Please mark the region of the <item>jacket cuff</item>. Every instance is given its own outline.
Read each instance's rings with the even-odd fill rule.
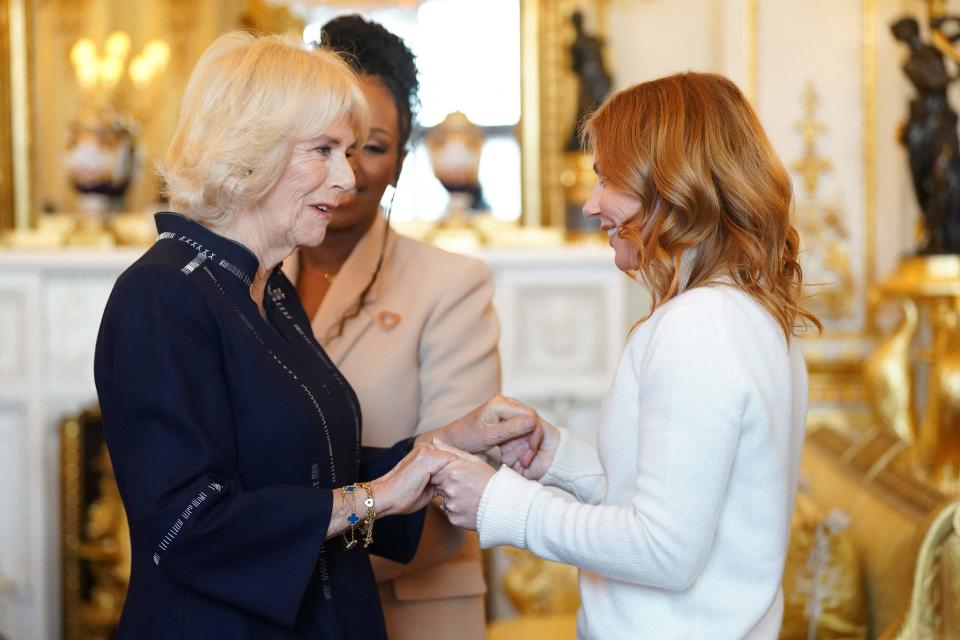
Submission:
[[[541,484],[563,488],[568,487],[581,477],[602,472],[594,445],[583,440],[575,435],[567,428],[558,428],[560,435],[560,441],[553,461],[540,480]]]
[[[525,479],[514,471],[504,466],[489,480],[482,494],[477,515],[477,526],[481,548],[487,548],[499,545],[509,545],[522,549],[526,548],[526,524],[531,505],[536,495],[542,488],[539,483]]]

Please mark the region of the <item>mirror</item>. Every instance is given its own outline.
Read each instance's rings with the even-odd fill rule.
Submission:
[[[403,36],[419,58],[422,107],[394,206],[395,220],[438,220],[451,200],[434,174],[427,135],[451,113],[463,112],[483,137],[479,176],[492,217],[530,226],[563,225],[563,192],[556,176],[566,121],[575,108],[576,87],[561,55],[573,30],[565,21],[571,11],[589,2],[548,3],[543,0],[428,0],[399,2],[268,2],[264,0],[154,0],[136,4],[117,0],[0,0],[0,62],[12,72],[0,79],[0,116],[14,123],[10,135],[0,139],[0,229],[36,227],[53,213],[71,213],[89,206],[146,214],[162,207],[154,164],[164,151],[176,122],[182,89],[197,58],[220,33],[240,27],[270,32],[302,32],[308,40],[318,36],[319,26],[335,14],[358,11]],[[542,137],[551,133],[559,138],[555,150]],[[10,90],[20,84],[29,90]]]

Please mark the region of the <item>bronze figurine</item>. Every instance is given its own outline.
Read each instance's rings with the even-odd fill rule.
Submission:
[[[572,60],[572,68],[578,79],[578,103],[576,116],[566,148],[570,152],[582,151],[579,128],[591,111],[601,104],[612,88],[612,78],[604,65],[602,53],[603,41],[598,37],[588,34],[583,27],[583,14],[576,10],[570,17],[576,31],[576,36],[570,48]]]
[[[910,52],[903,69],[917,92],[916,97],[911,100],[909,118],[900,135],[900,142],[907,147],[909,163],[917,199],[923,213],[926,238],[920,250],[921,254],[949,254],[960,253],[960,143],[957,132],[957,115],[950,105],[947,96],[948,86],[959,77],[949,72],[942,52],[936,46],[922,40],[918,21],[910,16],[895,21],[891,28],[894,37],[908,45]],[[939,17],[932,22],[932,28],[939,29],[950,21],[960,24],[960,17]],[[958,34],[948,37],[952,42],[960,38]]]

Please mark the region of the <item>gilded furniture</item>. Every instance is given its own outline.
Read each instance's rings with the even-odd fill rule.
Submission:
[[[905,258],[895,273],[878,286],[879,295],[899,306],[902,319],[895,329],[881,339],[872,355],[866,361],[865,378],[878,424],[899,435],[905,447],[909,445],[911,461],[916,472],[944,492],[953,493],[960,491],[960,256],[937,255]],[[917,337],[919,323],[925,324],[929,334],[928,342]],[[913,391],[920,379],[925,385],[925,397],[921,398]]]
[[[511,565],[504,574],[502,580],[503,588],[519,617],[494,621],[488,625],[488,640],[509,640],[520,638],[527,640],[560,640],[576,637],[576,612],[580,604],[576,567],[538,558],[529,551],[509,548],[503,550]]]
[[[802,476],[811,497],[824,509],[834,510],[845,519],[861,566],[866,612],[867,637],[888,640],[908,640],[923,638],[960,638],[960,621],[958,614],[957,550],[960,540],[959,502],[917,478],[910,471],[910,457],[899,438],[883,428],[870,429],[853,437],[825,427],[808,434],[802,462]],[[865,637],[852,635],[820,635],[812,637]],[[785,582],[784,588],[788,595],[796,586]]]
[[[910,362],[911,345],[918,326],[918,311],[916,303],[910,297],[899,297],[892,301],[899,311],[901,318],[894,330],[883,340],[864,362],[864,378],[874,420],[896,434],[907,443],[913,443],[916,438],[916,425],[913,401],[913,385]]]
[[[63,637],[67,640],[107,640],[113,637],[118,623],[129,579],[130,563],[129,529],[103,438],[99,412],[95,407],[63,420],[60,432],[61,474],[61,546],[63,605]]]

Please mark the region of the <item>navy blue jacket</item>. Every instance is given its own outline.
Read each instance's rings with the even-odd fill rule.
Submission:
[[[104,313],[96,350],[95,375],[107,443],[130,524],[132,573],[118,638],[258,638],[385,638],[383,620],[367,552],[357,547],[347,551],[340,536],[324,542],[331,515],[333,488],[382,475],[411,448],[408,440],[386,450],[361,448],[361,412],[354,392],[315,340],[293,285],[276,268],[267,284],[264,321],[250,296],[250,285],[259,261],[249,250],[175,213],[157,214],[157,243],[118,278]],[[373,552],[395,560],[408,561],[417,549],[423,512],[376,522]]]

